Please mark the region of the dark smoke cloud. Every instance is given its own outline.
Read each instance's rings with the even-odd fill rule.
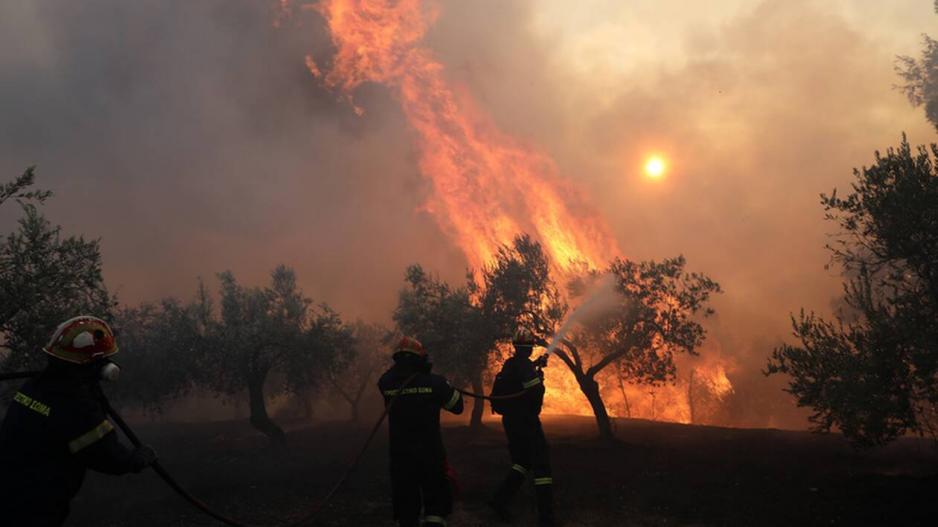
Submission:
[[[330,58],[329,38],[315,13],[300,13],[275,30],[270,3],[245,0],[211,0],[196,2],[93,0],[84,2],[6,2],[0,8],[0,174],[12,177],[29,164],[38,163],[41,184],[57,192],[46,213],[68,231],[102,238],[106,278],[126,303],[190,294],[198,278],[229,268],[246,282],[260,283],[278,262],[294,266],[307,293],[351,315],[388,320],[405,265],[417,261],[453,280],[460,279],[466,263],[420,207],[426,194],[406,123],[390,93],[379,86],[364,87],[355,99],[368,112],[361,118],[308,75],[302,59],[311,52],[321,64]],[[502,127],[554,155],[564,175],[580,184],[609,221],[627,257],[655,259],[685,253],[692,268],[709,273],[726,288],[711,328],[715,341],[738,364],[734,379],[753,399],[740,423],[802,425],[803,417],[779,390],[780,380],[765,381],[759,373],[768,352],[788,335],[788,313],[803,306],[828,312],[839,291],[836,273],[825,270],[827,232],[817,194],[850,184],[851,168],[870,162],[873,150],[895,144],[903,129],[917,142],[934,140],[926,121],[893,88],[893,49],[820,2],[757,2],[721,26],[681,34],[686,54],[682,61],[631,65],[629,75],[585,74],[570,68],[557,53],[558,36],[531,29],[539,2],[447,1],[427,40],[454,81],[474,95]],[[650,185],[637,174],[642,158],[652,148],[663,150],[675,165],[662,185]],[[0,211],[0,225],[8,231],[16,211]]]
[[[0,7],[0,116],[0,170],[9,177],[36,162],[41,184],[57,192],[47,208],[48,215],[70,231],[103,238],[106,278],[126,302],[191,293],[198,275],[213,281],[215,272],[230,268],[246,281],[260,282],[279,261],[295,266],[308,293],[348,312],[386,319],[405,265],[418,259],[438,268],[461,268],[459,253],[445,242],[431,219],[418,212],[423,190],[403,120],[387,93],[373,88],[359,96],[370,112],[363,120],[316,83],[304,66],[305,53],[327,56],[329,40],[317,18],[310,15],[279,30],[272,28],[271,2],[217,0],[205,2],[95,0],[88,2],[9,2]],[[3,226],[11,225],[14,211],[4,211]]]

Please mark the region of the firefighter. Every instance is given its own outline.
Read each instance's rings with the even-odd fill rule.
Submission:
[[[48,365],[40,375],[24,384],[14,396],[0,430],[0,521],[3,525],[41,527],[62,525],[68,515],[70,502],[81,486],[87,469],[115,475],[141,471],[156,460],[155,452],[148,445],[131,450],[121,444],[101,405],[99,379],[116,377],[119,368],[107,358],[119,351],[113,333],[106,322],[95,317],[81,316],[69,320],[60,325],[43,351],[48,355]]]
[[[464,405],[460,392],[451,387],[444,377],[430,373],[431,365],[424,347],[415,339],[404,336],[393,352],[394,365],[379,379],[378,386],[388,407],[390,463],[390,470],[394,516],[400,527],[417,527],[423,508],[423,525],[446,526],[445,518],[452,510],[452,490],[448,477],[448,468],[440,427],[440,408],[456,414],[462,413]]]
[[[542,368],[546,365],[546,355],[537,361],[530,360],[535,343],[534,335],[524,327],[516,332],[513,340],[514,354],[504,364],[496,379],[493,395],[515,394],[523,391],[520,397],[493,401],[493,409],[502,415],[502,420],[507,439],[512,466],[490,502],[490,506],[503,521],[511,521],[509,507],[511,500],[520,488],[529,474],[533,475],[537,505],[539,526],[546,527],[554,525],[552,498],[553,481],[551,473],[548,444],[539,417],[545,391]]]

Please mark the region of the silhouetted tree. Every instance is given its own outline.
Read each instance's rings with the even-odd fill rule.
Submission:
[[[185,395],[193,388],[205,383],[207,379],[200,364],[200,358],[211,343],[213,326],[211,301],[204,287],[200,282],[196,297],[193,301],[184,304],[175,299],[166,299],[157,304],[146,303],[136,307],[124,307],[116,311],[114,324],[121,352],[116,358],[123,365],[122,382],[116,384],[109,390],[116,400],[152,411],[160,411],[165,402]]]
[[[234,395],[246,390],[249,398],[251,424],[277,444],[285,440],[284,432],[268,415],[265,396],[265,386],[272,373],[280,372],[285,381],[283,388],[296,392],[305,387],[314,385],[322,380],[321,368],[330,362],[337,346],[348,345],[347,332],[337,314],[324,305],[313,310],[312,302],[298,289],[294,272],[285,266],[279,266],[272,273],[269,287],[242,287],[230,272],[221,273],[221,318],[214,324],[210,342],[203,350],[202,365],[212,374],[210,383],[213,389],[223,394]]]
[[[907,56],[897,57],[896,68],[897,73],[905,82],[898,87],[903,91],[914,106],[924,106],[927,119],[938,129],[938,42],[926,35],[922,37],[924,45],[921,58],[917,59]],[[938,13],[938,1],[934,7]]]
[[[285,388],[296,397],[302,398],[308,419],[312,417],[312,402],[320,393],[324,385],[329,383],[334,377],[330,378],[330,373],[349,365],[356,357],[356,345],[357,341],[353,328],[343,322],[340,316],[326,304],[320,304],[318,308],[309,312],[308,326],[301,339],[302,350],[289,360],[289,367],[285,369]]]
[[[418,264],[407,269],[406,280],[410,286],[401,292],[394,319],[400,330],[421,340],[433,354],[433,358],[456,385],[468,385],[479,394],[485,390],[484,377],[491,354],[501,342],[509,340],[519,324],[528,326],[542,336],[551,334],[566,310],[549,274],[549,262],[541,246],[526,235],[519,235],[510,246],[500,247],[493,260],[481,270],[479,284],[471,273],[463,287],[453,287],[426,273]],[[484,401],[475,400],[470,422],[474,428],[480,427],[484,409]]]
[[[36,368],[44,364],[44,355],[38,351],[46,342],[58,324],[69,318],[82,314],[89,314],[108,319],[116,303],[105,287],[101,272],[101,255],[98,241],[73,236],[63,237],[60,226],[54,226],[41,215],[36,206],[51,196],[48,191],[30,189],[36,179],[32,167],[12,182],[0,185],[0,205],[11,199],[19,202],[24,214],[18,221],[16,231],[7,234],[0,244],[0,341],[7,350],[5,358],[0,354],[2,369]]]
[[[616,301],[612,307],[596,314],[566,339],[556,353],[572,372],[593,410],[601,439],[613,440],[610,420],[595,377],[606,368],[615,364],[617,374],[631,383],[655,386],[674,381],[676,376],[675,353],[697,354],[696,349],[703,343],[706,333],[702,325],[695,319],[696,315],[708,316],[714,312],[707,305],[711,295],[720,292],[719,284],[702,274],[685,272],[685,258],[679,257],[659,262],[634,262],[617,258],[608,268],[615,281]]]
[[[488,354],[491,349],[489,336],[492,332],[478,308],[472,301],[471,291],[475,286],[471,284],[459,287],[452,287],[444,281],[427,273],[418,265],[411,265],[406,272],[405,279],[408,286],[400,292],[393,318],[400,332],[417,338],[429,352],[432,363],[456,386],[472,385],[482,374],[487,363]],[[472,422],[477,424],[481,422],[481,411],[476,419],[474,410]]]
[[[834,263],[841,266],[844,278],[844,300],[851,312],[840,313],[831,321],[805,311],[793,319],[794,334],[801,344],[777,347],[768,363],[767,374],[785,373],[791,376],[788,391],[796,396],[799,405],[813,408],[811,419],[817,431],[828,431],[837,426],[857,446],[881,445],[909,431],[923,431],[938,402],[938,207],[938,147],[912,149],[904,136],[899,149],[889,149],[884,156],[877,152],[873,166],[854,171],[856,180],[848,197],[840,198],[835,191],[820,198],[829,220],[835,222],[840,230],[833,245],[829,246]]]
[[[23,173],[12,181],[0,185],[0,207],[8,200],[12,199],[23,205],[28,203],[41,204],[52,195],[51,191],[35,189],[30,188],[35,184],[35,167],[28,167]]]
[[[382,367],[386,365],[391,355],[387,351],[391,343],[393,332],[380,325],[357,321],[350,326],[353,343],[341,353],[327,373],[330,384],[343,401],[350,406],[352,422],[358,422],[363,399],[375,380]]]

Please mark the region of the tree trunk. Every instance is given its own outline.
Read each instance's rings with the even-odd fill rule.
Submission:
[[[273,443],[280,444],[285,443],[285,434],[281,428],[271,420],[267,412],[263,389],[265,381],[264,376],[257,376],[249,381],[248,386],[250,405],[250,421],[253,427],[268,437]]]
[[[577,379],[579,386],[591,405],[597,424],[600,438],[604,440],[611,441],[615,440],[609,416],[604,403],[601,397],[598,383],[592,378],[585,375],[577,375]]]
[[[621,374],[617,374],[620,391],[624,401],[626,413],[626,417],[630,418],[632,417],[631,412],[630,404],[627,393],[624,386],[624,382],[622,378]]]
[[[688,399],[688,404],[690,415],[690,424],[696,424],[696,410],[695,405],[694,390],[695,370],[691,369],[690,375],[688,381],[688,391],[687,395]]]
[[[475,398],[473,402],[473,406],[470,423],[470,428],[474,430],[480,430],[482,427],[482,418],[484,414],[485,404],[485,399]],[[472,382],[472,387],[474,392],[480,394],[484,393],[484,385],[481,372]]]
[[[303,415],[307,420],[312,421],[314,417],[315,411],[313,402],[314,396],[311,389],[307,388],[302,390],[302,394],[300,396],[302,400]]]

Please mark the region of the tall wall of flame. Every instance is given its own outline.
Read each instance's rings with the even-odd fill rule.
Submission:
[[[324,74],[310,57],[307,61],[310,71],[346,97],[360,114],[365,111],[352,103],[352,92],[366,81],[383,84],[393,90],[415,135],[421,173],[430,181],[432,190],[425,207],[464,253],[470,265],[477,268],[491,259],[500,245],[510,243],[517,233],[527,232],[540,241],[550,255],[556,271],[565,276],[584,266],[601,268],[619,251],[605,223],[585,204],[574,187],[559,179],[552,159],[499,130],[492,121],[446,80],[443,67],[420,42],[437,15],[436,5],[418,0],[324,0],[315,7],[327,21],[336,52],[331,68]]]
[[[589,268],[600,269],[620,252],[605,222],[585,203],[577,190],[567,181],[560,179],[554,162],[548,156],[499,130],[492,120],[445,78],[444,67],[421,42],[439,13],[433,0],[323,0],[314,6],[327,21],[336,53],[330,68],[320,68],[311,56],[306,59],[310,72],[344,97],[359,115],[366,110],[354,104],[353,93],[363,83],[377,83],[392,89],[414,134],[421,174],[430,182],[432,191],[425,206],[465,255],[469,265],[477,269],[492,259],[500,245],[509,244],[519,232],[533,235],[548,252],[556,275],[563,280]],[[660,388],[657,394],[635,386],[606,383],[605,397],[612,415],[630,415],[686,422],[690,417],[685,388],[678,386]],[[569,370],[557,366],[547,371],[552,388],[544,410],[549,413],[590,415],[591,411]],[[619,406],[630,408],[625,413]]]

